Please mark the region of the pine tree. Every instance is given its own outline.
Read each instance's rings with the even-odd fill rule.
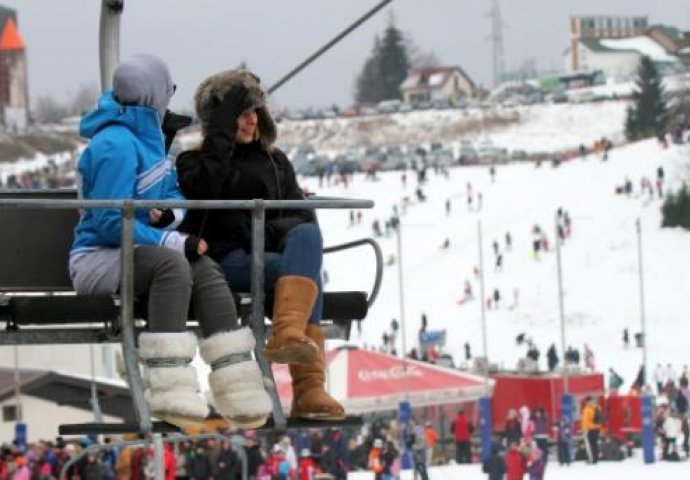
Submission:
[[[662,227],[674,227],[678,226],[685,229],[690,230],[690,193],[686,184],[684,184],[676,194],[671,194],[667,196],[662,207]]]
[[[365,63],[357,79],[355,99],[358,103],[373,104],[383,100],[398,99],[402,98],[400,86],[408,75],[410,64],[403,34],[392,21],[385,31],[382,38],[376,37],[371,55]]]
[[[380,40],[377,35],[375,39],[374,46],[371,56],[367,59],[357,80],[356,93],[356,101],[361,104],[372,104],[377,103],[382,96],[381,89],[381,84],[379,80],[381,76],[379,63],[381,44]]]
[[[381,47],[380,58],[379,63],[382,76],[382,93],[385,97],[380,100],[397,99],[401,99],[402,97],[400,86],[407,76],[409,71],[410,66],[404,39],[401,31],[392,24],[385,31]]]
[[[625,127],[627,137],[631,140],[662,134],[668,118],[668,111],[665,94],[662,84],[662,80],[654,64],[649,57],[643,56],[637,71],[636,90],[633,94],[634,105],[628,109]]]

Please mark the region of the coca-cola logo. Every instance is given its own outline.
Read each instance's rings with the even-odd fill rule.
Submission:
[[[404,378],[406,374],[404,366],[393,366],[387,369],[363,369],[358,371],[358,378],[362,381],[367,382],[381,380],[396,380]],[[419,377],[423,376],[423,372],[417,367],[413,365],[409,365],[407,368],[407,377]]]

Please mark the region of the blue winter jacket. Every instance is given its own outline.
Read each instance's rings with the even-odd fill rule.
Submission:
[[[165,157],[164,140],[157,112],[154,108],[143,106],[122,106],[114,98],[111,90],[101,95],[96,109],[84,116],[80,124],[80,134],[91,141],[80,157],[77,167],[79,197],[85,199],[131,199],[138,200],[179,199],[183,198],[177,186],[177,178],[171,160]],[[71,258],[103,248],[119,248],[121,241],[121,213],[119,209],[100,208],[83,210],[75,232],[75,239],[70,254]],[[136,210],[134,230],[134,244],[140,245],[166,246],[182,250],[184,236],[173,230],[160,230],[149,225],[148,209]]]

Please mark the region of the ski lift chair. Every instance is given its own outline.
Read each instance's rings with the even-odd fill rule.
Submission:
[[[0,336],[0,345],[32,345],[121,343],[127,370],[127,375],[138,422],[117,424],[93,423],[60,425],[60,435],[125,433],[129,432],[176,431],[177,427],[161,422],[151,423],[137,363],[135,341],[136,335],[146,328],[146,303],[127,296],[123,275],[122,295],[75,295],[67,271],[68,256],[78,215],[77,209],[82,203],[74,190],[16,191],[0,191],[0,224],[2,231],[0,238],[0,322],[6,326]],[[371,238],[324,249],[325,254],[362,246],[370,246],[374,252],[376,268],[374,282],[370,291],[324,292],[324,327],[327,338],[349,338],[352,322],[363,320],[378,294],[382,275],[382,256],[378,244]],[[262,429],[318,426],[328,426],[328,422],[286,419],[282,411],[270,368],[262,351],[267,336],[263,313],[272,311],[271,306],[264,303],[263,276],[259,272],[260,284],[254,284],[253,293],[238,293],[234,297],[244,324],[251,325],[257,341],[256,356],[264,376],[274,388],[269,389],[273,403],[273,416]],[[335,208],[369,208],[371,201],[314,198],[299,203],[321,202]],[[348,417],[345,421],[335,423],[340,426],[362,424],[359,417]],[[264,201],[257,201],[254,213],[263,219]],[[189,329],[197,329],[197,323],[191,318],[188,323]],[[263,235],[263,227],[255,223],[254,229]],[[257,255],[255,262],[263,262],[263,255]],[[123,232],[128,223],[124,215]],[[127,248],[123,248],[123,256],[127,258]]]

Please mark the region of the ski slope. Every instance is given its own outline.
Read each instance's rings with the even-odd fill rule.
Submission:
[[[561,206],[572,217],[572,235],[562,249],[566,344],[581,349],[586,342],[594,352],[597,370],[617,369],[629,387],[642,361],[642,350],[622,347],[622,330],[627,327],[631,337],[641,329],[636,220],[641,219],[649,376],[657,362],[672,363],[678,372],[689,361],[687,347],[690,330],[687,319],[690,301],[690,233],[679,229],[661,229],[660,200],[638,195],[640,177],[655,179],[657,166],[664,166],[667,188],[676,188],[690,173],[690,150],[686,147],[672,147],[665,151],[652,140],[614,149],[606,162],[595,156],[572,160],[555,169],[547,162],[537,169],[533,163],[498,166],[494,184],[486,167],[452,168],[448,180],[429,171],[427,184],[423,188],[428,200],[420,204],[415,198],[416,183],[413,172],[407,172],[407,187],[403,188],[399,172],[380,174],[380,180],[372,183],[359,174],[348,188],[337,186],[319,188],[317,178],[303,178],[300,183],[316,194],[371,199],[377,203],[374,209],[362,211],[363,223],[349,227],[348,211],[322,211],[319,215],[326,246],[371,235],[371,222],[377,217],[382,225],[396,204],[400,210],[405,323],[407,350],[415,346],[421,315],[426,312],[431,330],[446,329],[448,333],[445,351],[453,355],[457,364],[462,362],[463,343],[469,341],[474,355],[482,355],[480,302],[476,300],[459,305],[465,280],[471,281],[475,297],[479,297],[479,283],[472,271],[479,263],[478,221],[482,226],[486,296],[499,288],[502,298],[500,308],[486,311],[488,356],[491,362],[512,370],[527,348],[515,345],[515,336],[524,331],[541,350],[540,367],[546,368],[545,351],[554,342],[561,357],[557,264],[554,249],[555,211]],[[353,342],[363,346],[378,347],[393,318],[401,319],[397,263],[386,267],[380,296]],[[324,264],[330,279],[327,290],[369,288],[372,276],[372,256],[359,252],[327,255]],[[532,226],[536,223],[546,231],[553,249],[536,260],[532,257]],[[466,182],[483,195],[482,211],[467,211]],[[498,240],[504,255],[502,272],[494,271],[492,241]],[[396,236],[379,239],[385,257],[397,254]],[[623,183],[628,176],[635,186],[632,197],[614,194],[614,187]],[[513,238],[512,251],[505,251],[504,236],[508,230]],[[443,204],[451,198],[452,211],[448,217]],[[405,213],[401,203],[406,195],[411,201]],[[446,238],[450,239],[450,249],[439,248]],[[510,308],[517,290],[519,303]],[[403,339],[398,336],[398,352]]]

